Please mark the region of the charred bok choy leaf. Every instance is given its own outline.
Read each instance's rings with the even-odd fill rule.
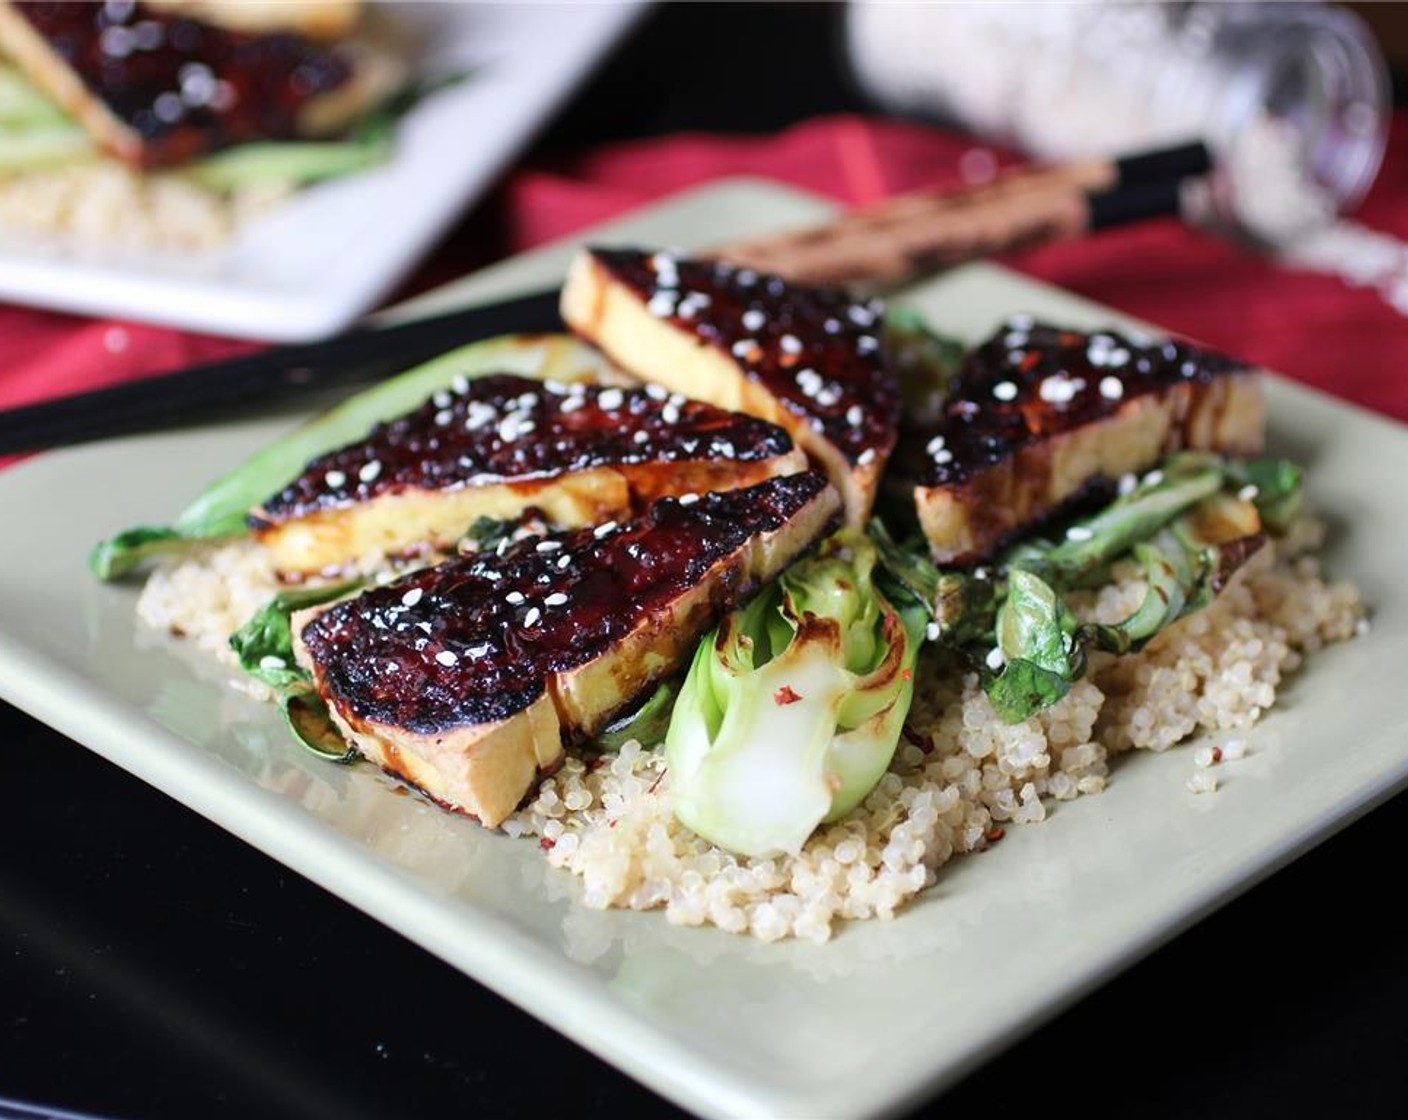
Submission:
[[[388,421],[420,405],[428,396],[459,381],[498,372],[565,381],[597,379],[611,368],[596,351],[566,335],[507,335],[463,346],[361,392],[264,447],[198,495],[170,527],[136,527],[98,544],[90,555],[90,568],[100,580],[120,578],[158,555],[181,554],[202,543],[246,535],[249,510],[290,483],[314,457],[363,438],[376,423]]]
[[[1300,471],[1291,463],[1275,459],[1232,461],[1201,453],[1178,454],[1100,512],[1069,525],[1060,541],[1033,539],[1014,548],[998,564],[996,578],[937,570],[919,544],[898,547],[879,526],[871,528],[888,568],[917,593],[931,613],[930,636],[965,657],[980,672],[995,709],[1006,722],[1019,722],[1060,700],[1084,673],[1089,648],[1118,653],[1137,650],[1169,625],[1207,605],[1243,563],[1266,542],[1266,530],[1283,531],[1300,507]],[[1147,591],[1131,615],[1112,624],[1080,623],[1061,596],[1064,591],[1103,583],[1113,560],[1131,554],[1140,566]]]
[[[927,618],[923,605],[899,583],[878,586],[875,548],[863,535],[843,533],[829,541],[820,554],[795,565],[745,607],[730,614],[700,645],[675,705],[664,747],[679,820],[695,832],[723,848],[748,857],[798,851],[819,824],[839,818],[859,804],[880,779],[892,759],[912,697],[914,664]]]
[[[274,691],[294,736],[301,744],[320,757],[337,761],[349,761],[357,755],[346,743],[333,723],[325,705],[315,692],[309,674],[297,665],[293,656],[291,616],[294,612],[336,600],[359,589],[362,581],[351,581],[321,587],[290,590],[279,593],[230,638],[230,645],[237,655],[242,669]]]

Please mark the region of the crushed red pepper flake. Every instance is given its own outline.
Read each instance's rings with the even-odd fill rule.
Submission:
[[[804,698],[789,685],[784,685],[775,691],[773,697],[775,703],[779,705],[789,705],[800,701]]]
[[[555,846],[555,842],[553,839],[546,837],[541,837],[538,845],[541,850],[546,852],[552,850]]]
[[[1005,827],[996,826],[989,829],[983,834],[986,841],[990,843],[995,843],[1003,838],[1006,834]]]

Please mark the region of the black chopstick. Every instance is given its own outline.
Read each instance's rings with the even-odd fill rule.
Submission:
[[[460,344],[505,333],[535,333],[562,329],[557,309],[559,290],[555,288],[433,317],[385,327],[362,328],[321,342],[282,347],[0,412],[0,455],[27,452],[232,416],[239,408],[319,391],[328,387],[377,379],[404,370]]]

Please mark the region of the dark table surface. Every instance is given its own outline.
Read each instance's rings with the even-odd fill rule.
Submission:
[[[0,830],[0,1098],[116,1118],[359,1118],[366,1117],[679,1115],[673,1107],[418,948],[129,775],[8,706],[0,705],[8,787]],[[1401,1061],[1408,1050],[1408,960],[1397,910],[1408,801],[1400,795],[1210,917],[978,1070],[916,1115],[931,1116],[1026,1111],[1080,1095],[1081,1109],[1094,1114],[1160,1116],[1404,1115]],[[815,112],[862,107],[833,59],[834,9],[800,5],[731,9],[701,5],[658,10],[540,142],[557,148],[682,127],[766,130]],[[734,74],[755,74],[750,85],[712,82],[711,61],[727,48]],[[781,42],[791,57],[811,59],[805,79],[771,65]],[[643,86],[657,91],[648,107],[636,95]]]

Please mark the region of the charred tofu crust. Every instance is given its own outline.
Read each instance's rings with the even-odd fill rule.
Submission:
[[[954,378],[940,423],[921,431],[905,431],[896,458],[896,476],[911,485],[920,522],[938,563],[976,563],[1093,486],[1127,473],[1147,470],[1180,448],[1252,455],[1260,450],[1264,433],[1264,408],[1258,371],[1224,355],[1178,341],[1143,342],[1113,331],[1083,333],[1018,319],[1009,324],[970,354]]]
[[[827,471],[845,499],[849,520],[861,525],[868,516],[883,468],[896,443],[900,408],[899,383],[881,344],[883,307],[874,301],[856,301],[841,289],[800,286],[778,277],[716,260],[690,259],[635,249],[589,249],[574,262],[562,297],[564,321],[624,368],[690,396],[756,415],[787,428],[799,445]]]
[[[258,33],[230,30],[139,3],[122,5],[15,0],[0,4],[0,43],[36,83],[52,96],[108,150],[128,162],[148,167],[174,164],[229,145],[253,139],[277,139],[300,135],[302,115],[317,99],[347,84],[353,76],[352,62],[338,47],[288,32]]]
[[[806,469],[805,458],[784,430],[760,420],[674,395],[658,386],[621,388],[547,382],[498,373],[438,391],[417,410],[374,428],[367,439],[314,459],[300,476],[250,514],[249,523],[283,571],[319,571],[372,551],[395,552],[421,543],[452,544],[478,516],[515,517],[532,505],[557,524],[572,525],[630,518],[660,496],[741,487]]]
[[[529,537],[504,550],[459,557],[294,620],[297,654],[345,734],[365,755],[444,801],[494,826],[518,804],[538,770],[556,765],[566,743],[594,733],[654,682],[679,668],[708,624],[794,560],[834,524],[840,501],[822,474],[807,471],[739,490],[659,500],[638,521]]]

